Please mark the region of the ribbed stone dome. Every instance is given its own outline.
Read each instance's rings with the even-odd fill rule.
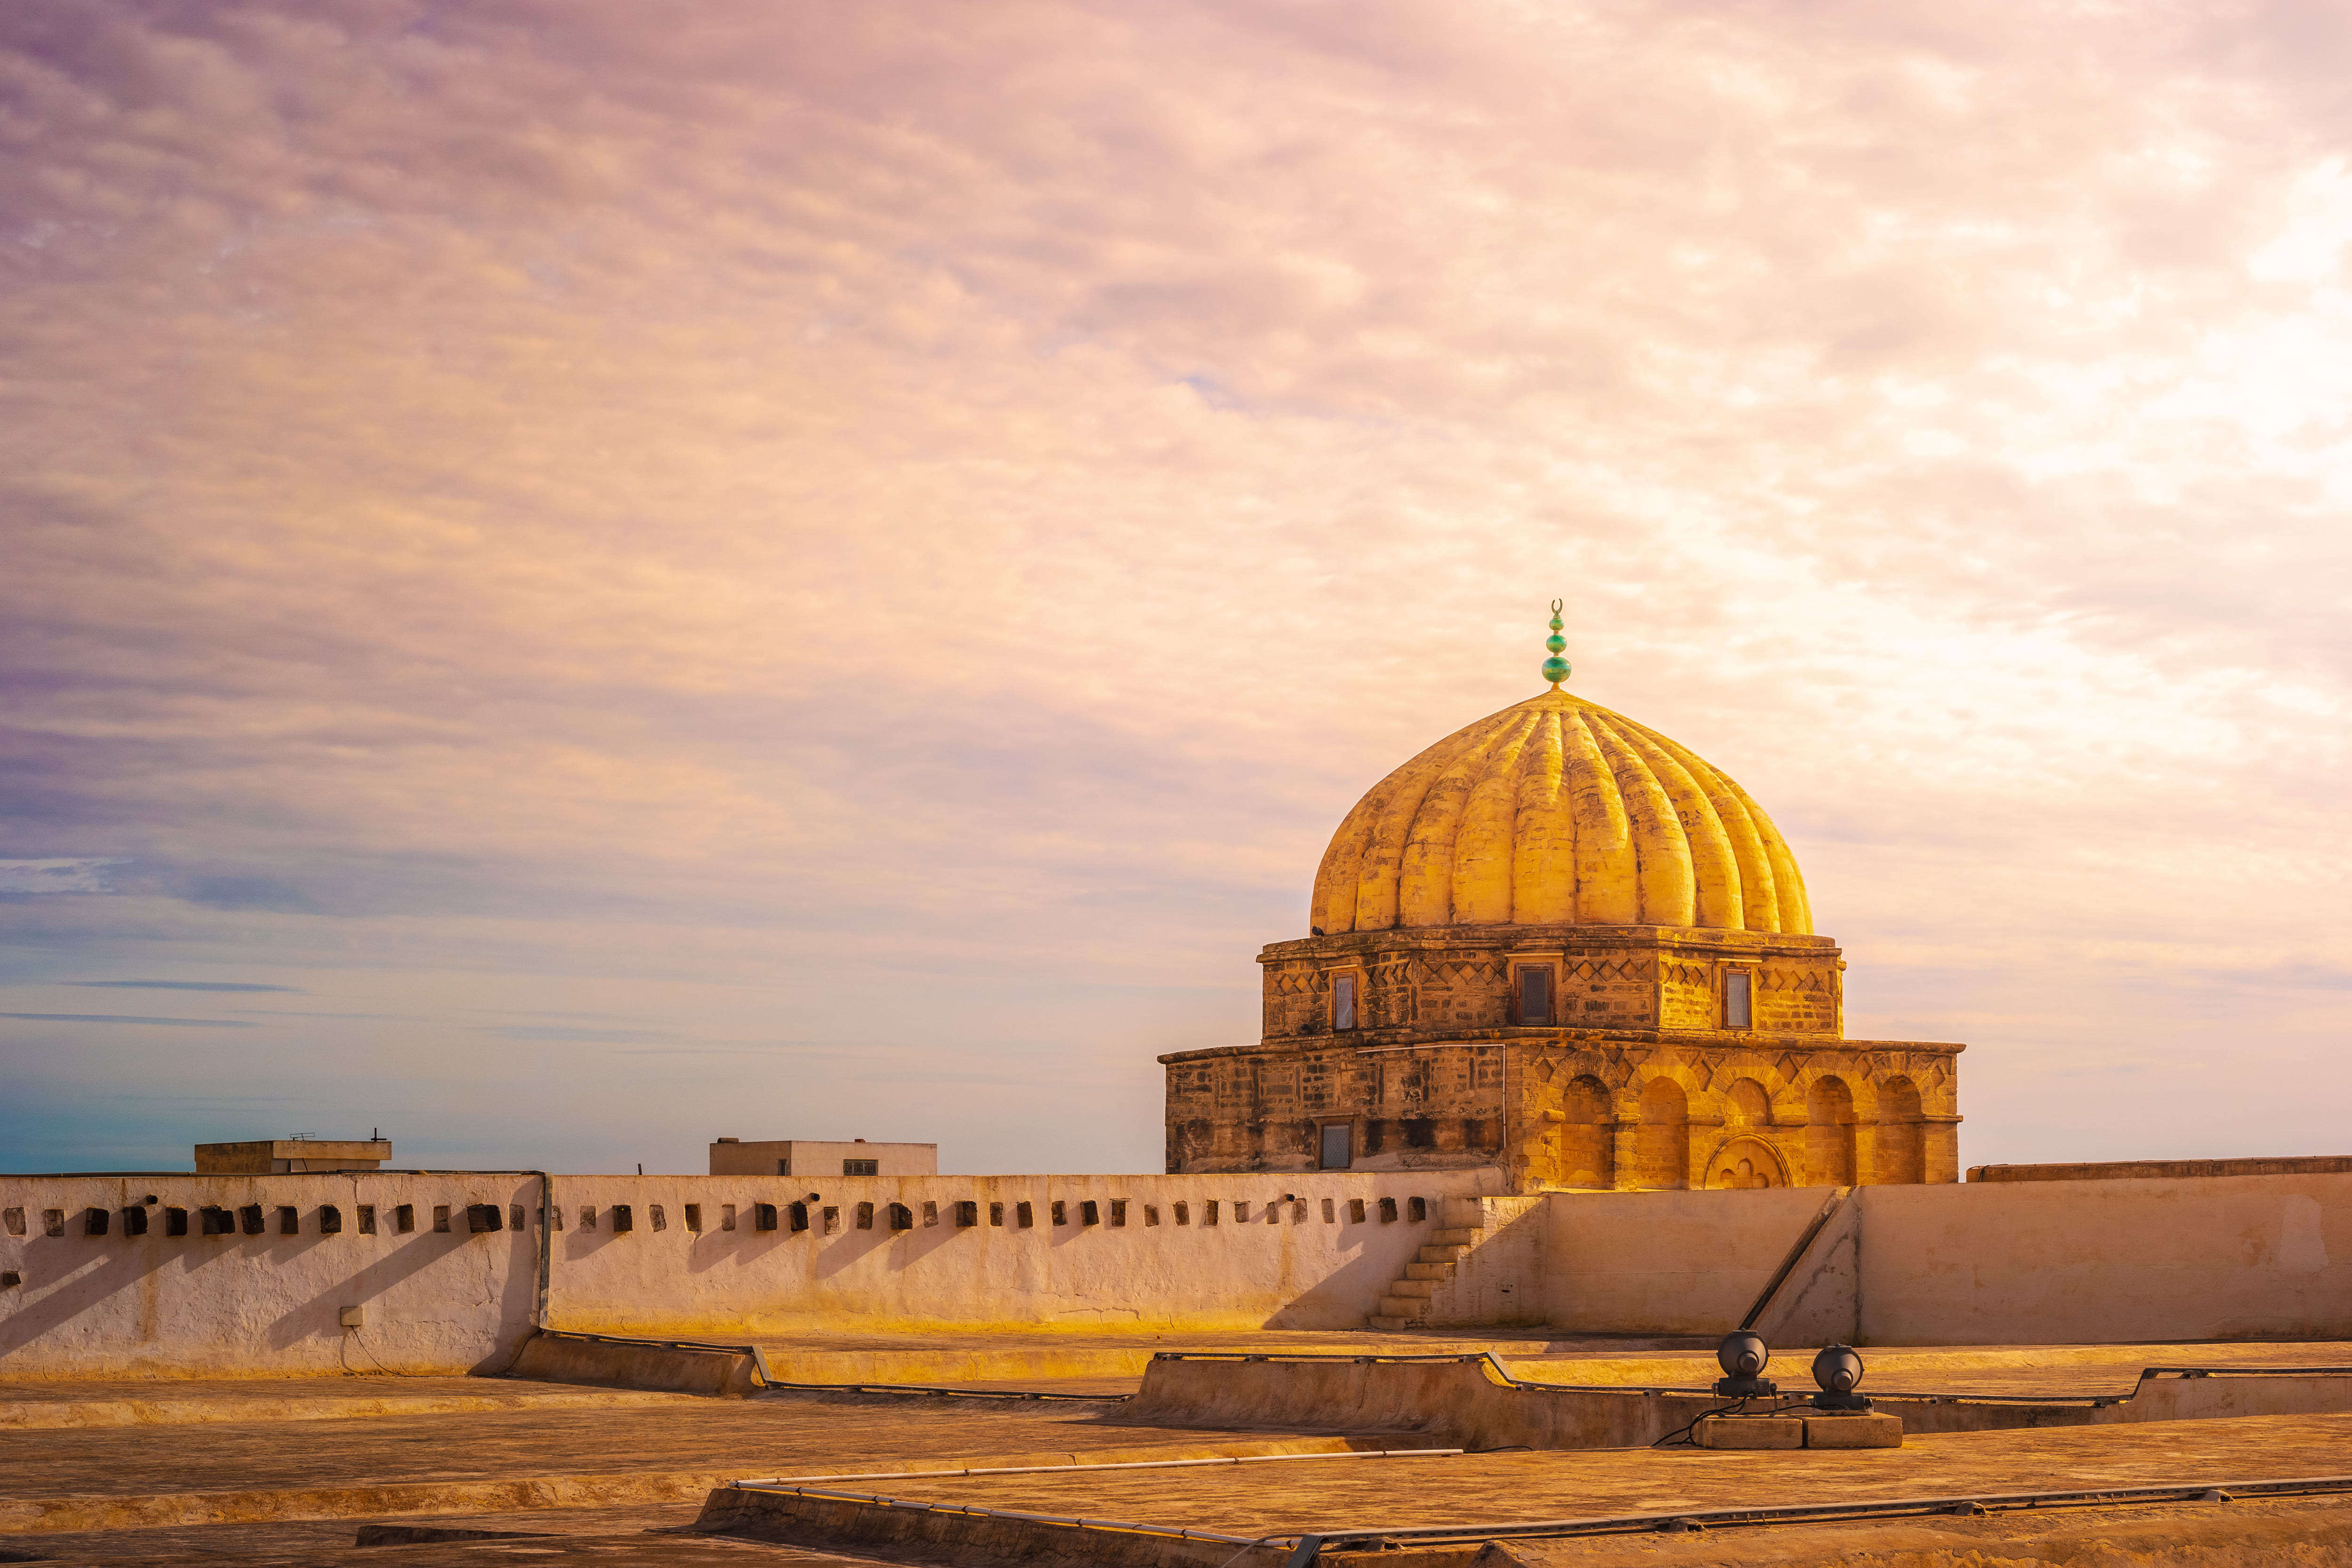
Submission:
[[[1796,861],[1769,818],[1736,784],[1674,742],[1618,714],[1555,689],[1461,729],[1398,768],[1366,795],[1338,828],[1317,874],[1311,923],[1323,933],[1456,924],[1633,924],[1811,933],[1811,912]]]

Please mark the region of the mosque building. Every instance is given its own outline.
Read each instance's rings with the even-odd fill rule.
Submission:
[[[1450,734],[1388,774],[1342,820],[1316,873],[1308,936],[1263,949],[1263,1037],[1255,1044],[1166,1055],[1166,1169],[1171,1173],[1496,1167],[1511,1191],[1916,1184],[1957,1182],[1957,1044],[1845,1039],[1842,955],[1832,938],[1817,934],[1797,860],[1768,816],[1736,783],[1670,738],[1560,689],[1570,673],[1555,604],[1544,692]]]

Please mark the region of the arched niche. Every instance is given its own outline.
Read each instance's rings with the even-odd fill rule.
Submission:
[[[1809,1184],[1850,1186],[1856,1184],[1853,1094],[1845,1082],[1836,1076],[1823,1076],[1809,1082],[1806,1092],[1807,1110],[1806,1151]]]
[[[1925,1181],[1925,1130],[1920,1092],[1911,1078],[1897,1075],[1883,1081],[1878,1087],[1878,1120],[1875,1142],[1875,1181],[1885,1184],[1919,1184]]]
[[[1670,1077],[1659,1076],[1643,1086],[1640,1100],[1640,1123],[1636,1138],[1637,1185],[1645,1188],[1683,1189],[1689,1185],[1688,1097],[1682,1085]]]

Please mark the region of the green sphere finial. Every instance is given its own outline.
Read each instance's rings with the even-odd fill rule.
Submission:
[[[1556,598],[1551,605],[1552,614],[1549,624],[1551,633],[1545,643],[1552,657],[1546,659],[1541,668],[1541,675],[1555,689],[1570,676],[1572,667],[1561,655],[1567,644],[1560,634],[1563,625],[1560,614],[1564,602]]]

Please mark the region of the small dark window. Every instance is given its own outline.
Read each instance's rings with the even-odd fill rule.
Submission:
[[[0,1272],[0,1289],[13,1289],[20,1287],[22,1283],[21,1272],[14,1270]]]
[[[449,1233],[450,1227],[450,1205],[435,1205],[433,1212],[433,1230],[436,1233]]]
[[[377,1235],[376,1206],[372,1205],[357,1205],[357,1228],[359,1235]]]
[[[1319,1168],[1326,1170],[1346,1170],[1352,1166],[1352,1125],[1348,1122],[1334,1122],[1322,1125],[1320,1136]]]
[[[1552,969],[1547,965],[1524,965],[1518,969],[1518,1023],[1524,1026],[1549,1025],[1552,1021]]]
[[[796,1234],[806,1231],[810,1226],[809,1206],[803,1200],[789,1205],[788,1222],[791,1233]],[[777,1218],[775,1205],[764,1205],[760,1206],[762,1212],[761,1229],[775,1230]]]
[[[5,1234],[21,1237],[26,1234],[26,1216],[23,1207],[9,1207],[0,1213],[0,1224],[5,1224]]]
[[[582,1205],[579,1210],[579,1226],[583,1231],[593,1231],[596,1227],[596,1211],[593,1205]]]
[[[500,1205],[494,1204],[474,1204],[467,1205],[468,1233],[478,1234],[501,1231],[505,1226]]]
[[[730,1232],[738,1229],[738,1212],[737,1205],[730,1204],[720,1205],[720,1228],[722,1232]],[[805,1212],[803,1206],[802,1229],[805,1227]]]
[[[1083,1200],[1080,1205],[1081,1224],[1085,1226],[1095,1226],[1100,1224],[1100,1215],[1097,1203],[1093,1200]]]
[[[44,1235],[52,1237],[62,1237],[65,1234],[65,1211],[60,1208],[44,1209]]]
[[[614,1234],[630,1233],[634,1227],[633,1205],[619,1205],[609,1206],[610,1226]]]
[[[837,1206],[826,1205],[821,1209],[820,1221],[823,1235],[837,1235],[841,1229],[840,1212]]]
[[[1336,1213],[1335,1199],[1324,1198],[1321,1202],[1322,1219],[1325,1224],[1336,1223],[1337,1217]]]
[[[167,1207],[164,1211],[164,1235],[173,1237],[183,1237],[188,1234],[188,1211],[183,1207]]]
[[[217,1236],[233,1234],[235,1229],[235,1217],[227,1209],[216,1206],[207,1206],[200,1210],[201,1234],[206,1236]]]
[[[543,1203],[542,1212],[551,1229],[561,1232],[564,1227],[562,1205],[551,1203]]]
[[[299,1209],[291,1205],[280,1205],[278,1210],[278,1233],[282,1235],[299,1235]]]
[[[1425,1198],[1418,1196],[1409,1198],[1407,1205],[1407,1218],[1414,1222],[1422,1222],[1427,1220],[1427,1204]]]
[[[1335,1031],[1352,1030],[1358,1027],[1358,1000],[1357,995],[1358,977],[1350,973],[1334,976],[1332,986],[1332,1026]]]
[[[652,1229],[656,1232],[664,1231],[668,1226],[664,1205],[656,1204],[649,1205],[649,1215]]]
[[[413,1234],[415,1229],[415,1205],[396,1205],[394,1212],[394,1229],[397,1234]]]
[[[1068,1224],[1066,1210],[1065,1201],[1055,1200],[1050,1203],[1050,1215],[1052,1226],[1063,1226]]]
[[[871,1202],[862,1202],[856,1206],[856,1227],[862,1230],[871,1230],[874,1226],[875,1205]]]
[[[1018,1228],[1034,1228],[1034,1221],[1033,1205],[1027,1201],[1021,1201],[1016,1204],[1016,1219]]]
[[[1399,1217],[1397,1204],[1395,1198],[1389,1196],[1383,1196],[1378,1200],[1379,1218],[1383,1223],[1395,1222]]]
[[[959,1228],[974,1227],[979,1224],[977,1201],[957,1201],[956,1205],[956,1225]],[[995,1215],[996,1223],[1001,1224],[1001,1206]]]
[[[939,1223],[939,1212],[937,1203],[933,1201],[926,1201],[923,1205],[922,1222],[926,1227],[936,1226]]]
[[[1360,1198],[1349,1200],[1349,1219],[1350,1224],[1360,1224],[1365,1222],[1367,1216],[1364,1200]]]
[[[685,1228],[689,1232],[699,1233],[702,1229],[702,1216],[700,1205],[696,1204],[688,1204],[683,1208]]]
[[[1728,1029],[1746,1029],[1751,1027],[1751,977],[1748,972],[1736,970],[1726,973],[1724,983],[1724,1026]]]
[[[319,1211],[319,1230],[321,1235],[340,1234],[342,1229],[342,1217],[339,1207],[332,1205],[322,1205]]]
[[[528,1223],[523,1205],[511,1205],[509,1208],[509,1224],[510,1229],[520,1232],[528,1228]]]
[[[84,1234],[89,1237],[103,1237],[109,1235],[110,1219],[110,1211],[97,1207],[89,1207],[85,1210],[84,1222]]]
[[[126,1236],[140,1236],[148,1234],[150,1226],[149,1215],[146,1207],[142,1205],[127,1205],[122,1211],[123,1222],[123,1231]]]
[[[1004,1223],[1004,1205],[1001,1202],[990,1202],[989,1206],[989,1224],[994,1227],[1002,1227]]]
[[[1244,1224],[1248,1222],[1248,1205],[1246,1201],[1235,1200],[1232,1204],[1234,1218],[1236,1224]]]
[[[1172,1205],[1174,1224],[1182,1226],[1191,1225],[1190,1206],[1188,1202],[1179,1201]]]
[[[871,1158],[860,1159],[844,1159],[842,1174],[845,1176],[871,1176],[878,1174],[878,1160]]]
[[[777,1174],[787,1176],[791,1174],[790,1162],[789,1158],[779,1158],[777,1164]]]
[[[1203,1204],[1202,1226],[1214,1226],[1220,1223],[1220,1205],[1218,1200],[1207,1200]]]
[[[893,1202],[887,1205],[889,1228],[894,1231],[902,1231],[913,1228],[915,1219],[911,1211],[906,1205]]]
[[[1109,1200],[1109,1224],[1114,1226],[1125,1226],[1127,1223],[1128,1200]]]
[[[1145,1227],[1153,1227],[1161,1225],[1160,1210],[1157,1205],[1146,1205],[1143,1209]]]
[[[755,1231],[771,1232],[776,1230],[778,1224],[778,1207],[772,1204],[760,1203],[753,1205],[753,1225]],[[806,1225],[805,1204],[793,1205],[794,1229],[804,1229]]]
[[[265,1215],[263,1207],[257,1205],[243,1205],[239,1211],[240,1226],[244,1234],[251,1236],[263,1234],[265,1229]]]

